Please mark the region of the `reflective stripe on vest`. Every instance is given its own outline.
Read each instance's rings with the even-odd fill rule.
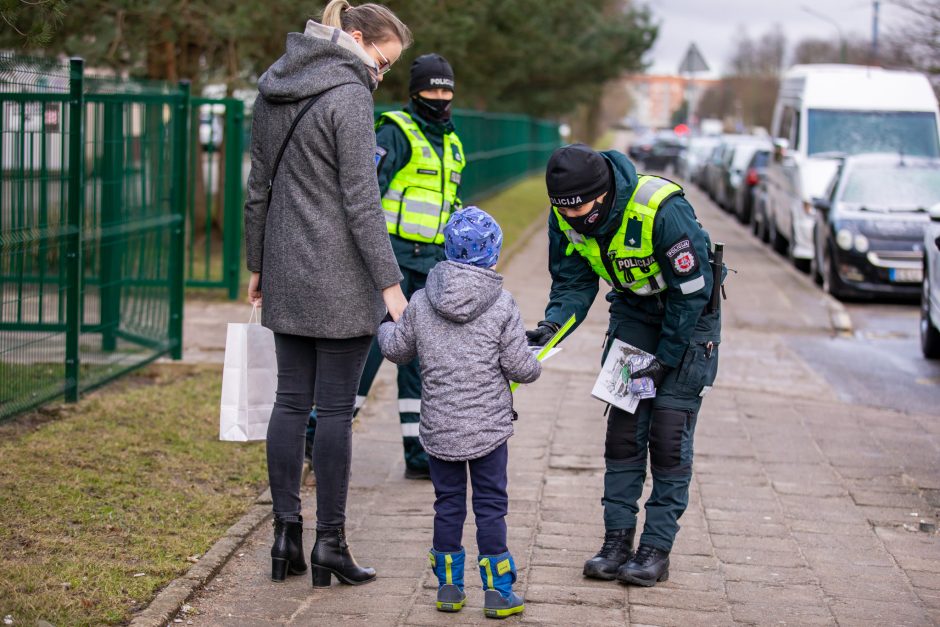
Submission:
[[[617,291],[630,291],[641,296],[651,295],[665,290],[668,286],[653,253],[653,227],[656,214],[663,201],[682,190],[676,183],[654,176],[644,175],[639,178],[637,186],[624,211],[620,227],[611,240],[606,256],[615,276],[608,273],[597,239],[579,234],[566,222],[557,207],[552,207],[560,227],[570,242],[567,254],[576,251],[588,261],[594,271]],[[636,235],[637,227],[630,228],[632,222],[639,222],[640,242],[627,242],[627,236]]]
[[[379,126],[387,120],[397,125],[404,133],[410,144],[411,157],[408,163],[395,174],[382,201],[388,232],[407,240],[425,243],[443,244],[444,239],[442,231],[457,200],[457,193],[465,160],[462,145],[455,132],[444,135],[443,148],[443,163],[424,134],[408,113],[401,111],[383,113],[378,122]]]

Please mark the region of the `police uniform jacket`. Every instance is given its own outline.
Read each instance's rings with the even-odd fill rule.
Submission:
[[[656,357],[669,367],[677,367],[681,361],[700,315],[709,302],[713,280],[708,258],[711,244],[707,233],[698,222],[693,209],[681,193],[665,200],[656,214],[652,233],[654,254],[669,287],[665,291],[649,296],[611,290],[608,294],[612,328],[620,321],[631,320],[661,327],[659,343],[655,353]],[[569,251],[569,241],[560,228],[554,212],[549,213],[549,268],[553,281],[545,319],[561,325],[574,313],[579,323],[584,320],[598,292],[599,278],[587,261],[575,251]],[[624,155],[616,151],[601,152],[608,163],[615,186],[615,198],[607,217],[593,234],[604,252],[621,225],[625,208],[637,185],[638,179],[634,166]]]
[[[380,195],[385,196],[394,177],[411,160],[411,146],[403,131],[395,123],[383,122],[376,131],[377,158],[377,170]],[[446,259],[442,245],[419,243],[390,234],[393,251],[401,267],[425,274],[440,261]],[[431,144],[439,157],[443,156],[444,135],[454,131],[453,121],[442,124],[430,122],[415,113],[410,104],[402,109],[410,115]]]

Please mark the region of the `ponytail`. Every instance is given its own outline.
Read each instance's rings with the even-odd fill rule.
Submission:
[[[403,49],[408,47],[414,42],[410,29],[389,9],[383,5],[370,3],[354,7],[346,0],[330,0],[324,9],[321,19],[323,25],[335,28],[339,28],[347,32],[360,31],[366,43],[381,42],[396,38],[402,45]]]
[[[347,0],[330,0],[323,12],[321,23],[326,26],[343,29],[341,16],[344,11],[348,10],[351,6]]]

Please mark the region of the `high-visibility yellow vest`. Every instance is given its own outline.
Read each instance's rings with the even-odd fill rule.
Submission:
[[[410,161],[395,175],[382,199],[382,204],[389,233],[411,241],[439,244],[444,242],[443,230],[457,201],[457,194],[465,159],[462,145],[456,133],[444,134],[443,161],[437,154],[432,145],[409,114],[403,111],[382,113],[379,124],[386,119],[397,125],[409,140],[411,151]]]
[[[596,238],[580,234],[567,223],[557,207],[553,207],[559,226],[570,242],[565,254],[570,255],[575,251],[587,260],[595,272],[617,291],[631,291],[640,296],[646,296],[664,291],[668,286],[654,255],[653,238],[653,227],[656,214],[664,201],[682,190],[676,183],[654,176],[644,175],[639,177],[639,181],[624,211],[620,227],[612,239],[607,251],[602,252]]]

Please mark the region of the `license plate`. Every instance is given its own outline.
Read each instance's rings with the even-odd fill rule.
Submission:
[[[919,283],[923,281],[923,270],[920,268],[894,268],[890,270],[890,279],[892,282],[903,283]]]

